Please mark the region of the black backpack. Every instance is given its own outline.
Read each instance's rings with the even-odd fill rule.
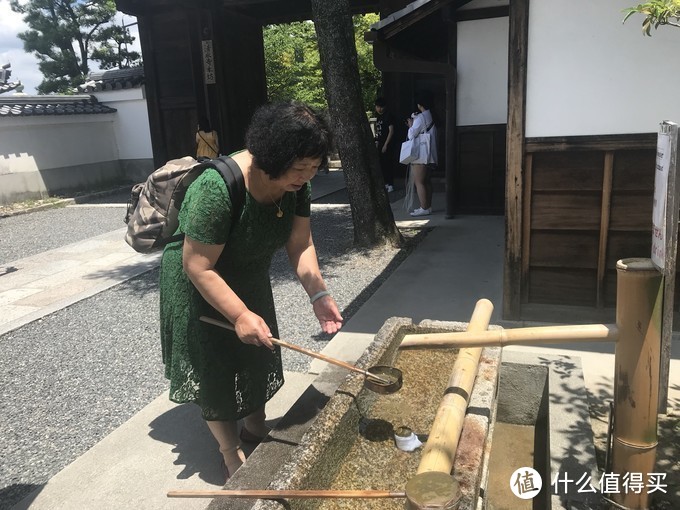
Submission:
[[[162,248],[169,243],[183,239],[185,234],[175,234],[179,225],[178,217],[181,204],[190,185],[207,168],[216,168],[225,180],[231,199],[232,205],[232,218],[239,218],[245,199],[245,184],[243,174],[234,160],[227,156],[198,161],[188,156],[183,158],[169,161],[162,167],[154,171],[144,183],[139,183],[132,188],[131,195],[124,222],[128,225],[125,240],[136,252],[149,253]]]

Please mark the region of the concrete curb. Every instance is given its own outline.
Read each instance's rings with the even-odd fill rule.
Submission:
[[[27,208],[4,212],[0,212],[0,218],[12,217],[39,211],[57,208],[80,203],[97,198],[116,194],[131,188],[132,184],[127,185],[107,190],[81,195],[74,197],[66,198],[49,203]]]

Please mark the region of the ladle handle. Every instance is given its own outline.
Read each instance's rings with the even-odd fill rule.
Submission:
[[[223,490],[172,490],[167,492],[167,497],[172,498],[213,498],[217,497],[238,498],[273,499],[288,498],[397,498],[406,498],[406,492],[401,492],[382,490],[295,490],[291,489],[285,490],[263,490],[251,489],[229,490],[221,489]]]
[[[377,375],[335,358],[329,357],[320,353],[271,337],[270,340],[273,344],[293,350],[321,360],[364,375],[365,376],[379,381],[383,383],[387,383],[391,382]],[[227,322],[221,321],[205,316],[201,316],[200,320],[204,322],[230,330],[235,331],[234,326]]]

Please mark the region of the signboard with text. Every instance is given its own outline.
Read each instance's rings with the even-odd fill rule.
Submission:
[[[670,173],[671,139],[670,134],[664,130],[663,125],[658,135],[657,144],[654,193],[652,226],[653,228],[651,257],[653,262],[659,269],[663,271],[665,264],[667,232],[666,231],[666,212],[668,189],[668,182]]]
[[[213,47],[212,40],[202,40],[202,55],[203,59],[204,79],[205,84],[216,84],[215,75],[215,65],[213,53]]]
[[[662,329],[661,334],[659,396],[658,412],[663,413],[667,412],[670,369],[671,343],[673,328],[674,304],[676,273],[676,262],[678,247],[678,224],[680,201],[678,195],[677,169],[678,125],[672,122],[665,121],[660,124],[657,142],[652,227],[652,261],[663,275]]]

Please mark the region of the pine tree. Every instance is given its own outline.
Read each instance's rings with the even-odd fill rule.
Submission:
[[[126,52],[122,47],[132,40],[127,29],[113,25],[116,9],[115,0],[90,0],[86,2],[79,0],[11,0],[10,4],[13,11],[23,14],[23,18],[30,29],[17,35],[24,43],[24,49],[35,54],[39,61],[38,67],[45,78],[37,88],[39,93],[71,93],[73,89],[84,82],[90,69],[89,64],[90,60],[100,60],[104,69],[123,64],[130,65],[139,62],[139,55],[134,52]]]

